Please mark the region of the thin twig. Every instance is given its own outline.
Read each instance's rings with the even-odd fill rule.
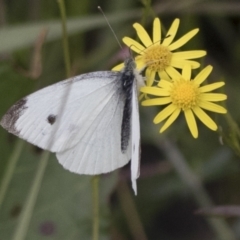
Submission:
[[[8,166],[7,164],[6,170],[3,177],[0,187],[0,210],[5,197],[5,195],[10,183],[13,176],[14,171],[18,161],[24,145],[24,143],[22,140],[18,140],[14,149],[8,161]]]
[[[37,198],[41,185],[42,181],[48,161],[49,157],[49,152],[44,152],[40,160],[39,161],[39,165],[37,169],[37,172],[34,179],[29,193],[26,201],[24,205],[23,210],[18,221],[18,224],[16,229],[14,233],[13,240],[24,240],[26,237],[29,226]]]
[[[64,0],[57,0],[57,1],[59,5],[61,17],[62,28],[62,32],[63,38],[62,36],[63,44],[64,57],[65,63],[66,73],[67,77],[70,77],[70,60],[69,47],[68,38],[66,22],[67,22],[65,7],[65,5]]]
[[[94,240],[98,240],[99,238],[99,175],[96,175],[92,177],[92,195],[93,213],[93,224],[92,231],[93,231],[92,235],[92,239]]]

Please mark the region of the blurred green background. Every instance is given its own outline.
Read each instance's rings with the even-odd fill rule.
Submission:
[[[181,20],[177,38],[195,28],[200,28],[200,32],[182,50],[201,49],[207,50],[207,56],[201,60],[201,68],[209,64],[213,65],[214,69],[208,81],[213,82],[222,80],[226,82],[225,91],[228,96],[227,107],[230,114],[228,117],[211,115],[219,125],[219,132],[212,132],[198,121],[199,133],[198,139],[193,139],[183,118],[179,118],[164,134],[159,134],[160,127],[151,122],[159,109],[141,107],[142,156],[141,165],[141,175],[138,181],[138,194],[136,198],[131,190],[129,165],[112,173],[100,176],[100,239],[124,240],[128,239],[141,240],[193,240],[229,240],[240,239],[240,186],[240,149],[238,129],[237,125],[240,119],[239,103],[240,99],[240,1],[220,0],[205,1],[199,0],[138,1],[130,0],[113,1],[93,0],[65,0],[67,14],[71,65],[71,76],[91,71],[108,70],[121,61],[129,54],[127,49],[124,53],[119,47],[104,19],[97,9],[98,4],[102,7],[119,39],[124,36],[137,37],[132,25],[136,21],[144,25],[151,35],[153,17],[159,17],[166,30],[177,16]],[[62,44],[61,21],[57,0],[0,0],[0,116],[2,116],[13,103],[22,97],[38,89],[66,78]],[[75,175],[63,169],[52,154],[45,170],[26,236],[26,240],[51,239],[65,240],[92,239],[92,200],[91,177]],[[42,151],[31,145],[20,141],[0,128],[0,182],[2,188],[6,180],[6,176],[11,176],[5,192],[0,197],[0,240],[11,240],[19,227],[20,218],[26,204],[32,184],[42,158]],[[6,173],[16,159],[16,166],[12,174]],[[206,214],[197,214],[198,209]],[[220,209],[215,206],[225,206]]]

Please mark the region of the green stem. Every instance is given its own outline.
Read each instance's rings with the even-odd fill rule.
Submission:
[[[229,112],[226,114],[225,115],[225,116],[227,120],[229,125],[233,130],[233,131],[237,133],[238,138],[240,138],[240,130],[237,124],[234,120]]]
[[[67,77],[70,77],[71,73],[70,72],[70,60],[69,47],[68,38],[66,22],[67,22],[66,16],[65,5],[64,0],[57,0],[57,3],[58,1],[61,16],[62,30],[62,36],[63,46],[64,56],[66,72]]]
[[[187,164],[184,157],[174,144],[167,140],[161,142],[162,150],[164,150],[165,154],[169,160],[175,168],[183,182],[187,185],[190,190],[195,198],[196,201],[201,208],[210,207],[214,205],[211,199],[206,191],[203,186],[200,179],[198,177],[190,168]],[[231,230],[228,226],[224,219],[217,218],[206,218],[209,224],[217,236],[217,239],[222,240],[236,240],[236,238]]]
[[[93,224],[92,231],[93,231],[92,235],[92,239],[94,240],[98,240],[99,238],[99,175],[97,175],[92,177],[92,193],[93,211]]]
[[[134,240],[147,240],[147,237],[145,232],[137,210],[133,199],[133,194],[130,190],[126,182],[121,182],[118,187],[117,190],[118,198],[120,202],[120,204],[126,218],[130,231]]]
[[[223,130],[224,129],[219,129],[219,133],[222,137],[223,138],[223,142],[235,151],[236,155],[240,156],[240,130],[237,123],[234,120],[229,112],[226,115],[225,113],[225,117],[228,124],[229,130],[226,134]]]
[[[13,174],[15,170],[16,165],[22,151],[24,143],[22,140],[18,140],[17,142],[14,150],[8,161],[8,164],[6,168],[5,174],[4,174],[2,182],[0,186],[0,211],[4,200],[6,192],[8,188],[10,182],[12,178]]]
[[[29,226],[33,212],[33,211],[37,198],[41,185],[44,174],[48,161],[50,154],[49,152],[44,152],[40,160],[36,175],[35,177],[28,196],[22,212],[20,216],[16,230],[13,236],[13,240],[24,240],[26,237]],[[66,18],[64,2],[63,0],[58,0],[59,5],[61,14],[62,21],[63,37],[63,43],[64,55],[66,70],[67,77],[71,76],[70,75],[70,60],[68,46],[68,42],[66,26]]]
[[[143,0],[141,1],[144,7],[143,9],[142,20],[142,24],[145,25],[146,23],[146,21],[149,16],[153,18],[156,17],[156,14],[152,7],[152,1],[150,0]]]
[[[43,176],[44,176],[45,169],[47,165],[49,157],[49,152],[44,152],[40,160],[39,159],[39,164],[36,175],[33,181],[32,185],[22,212],[18,221],[18,224],[16,229],[14,233],[13,240],[24,240],[26,237],[29,226],[33,212],[33,211],[37,198],[41,185]]]

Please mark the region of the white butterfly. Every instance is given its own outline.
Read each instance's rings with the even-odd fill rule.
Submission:
[[[135,194],[137,193],[136,180],[139,176],[140,150],[140,129],[138,103],[138,91],[140,86],[144,85],[143,78],[136,69],[135,62],[131,59],[126,59],[124,69],[120,72],[106,71],[94,72],[80,75],[52,85],[42,89],[20,100],[7,111],[0,123],[3,128],[16,135],[39,147],[56,153],[57,159],[63,167],[74,173],[95,175],[112,171],[123,166],[131,160],[131,174],[132,184]]]

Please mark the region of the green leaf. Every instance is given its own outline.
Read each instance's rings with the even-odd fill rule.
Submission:
[[[48,33],[46,41],[50,41],[55,40],[61,38],[62,34],[61,24],[60,20],[54,20],[52,21],[30,23],[14,26],[6,26],[0,30],[0,52],[12,51],[27,46],[32,45],[37,38],[42,29],[48,29]],[[69,35],[102,27],[107,27],[106,21],[102,15],[98,14],[98,15],[89,16],[85,17],[72,18],[67,21],[67,27]],[[130,11],[127,11],[109,14],[108,19],[111,24],[122,22],[132,19],[137,18],[140,14],[140,10],[134,10]]]
[[[76,239],[91,239],[92,229],[92,200],[91,177],[72,173],[64,169],[57,161],[54,155],[51,155],[34,210],[26,240],[39,239],[46,237],[49,239],[67,240]],[[40,156],[37,152],[31,151],[34,149],[28,147],[23,153],[20,159],[4,202],[0,217],[0,230],[2,239],[11,239],[24,204],[34,177]],[[116,183],[117,177],[117,172],[106,175],[101,175],[99,184],[100,214],[100,235],[102,240],[108,239],[108,229],[110,225],[110,215],[108,205],[108,197]]]

